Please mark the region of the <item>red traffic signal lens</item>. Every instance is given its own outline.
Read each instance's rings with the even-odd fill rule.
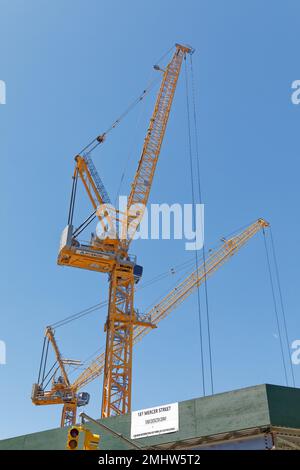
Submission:
[[[79,430],[76,428],[72,428],[70,431],[70,433],[71,437],[76,438],[79,434]]]
[[[73,439],[69,441],[68,445],[71,450],[73,450],[77,448],[78,444],[78,442],[74,439]]]

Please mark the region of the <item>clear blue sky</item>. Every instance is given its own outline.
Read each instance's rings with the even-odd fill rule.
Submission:
[[[102,275],[56,266],[60,233],[66,223],[74,156],[90,139],[103,131],[143,89],[151,74],[152,64],[175,42],[191,43],[197,51],[194,56],[202,179],[205,208],[206,247],[214,246],[219,238],[259,217],[264,217],[272,223],[281,275],[291,340],[300,338],[298,282],[299,276],[299,137],[300,107],[291,103],[291,82],[300,78],[299,46],[299,1],[226,0],[146,1],[56,0],[0,0],[0,78],[7,84],[7,104],[0,106],[1,186],[1,310],[0,339],[7,343],[7,365],[0,367],[1,426],[0,438],[57,427],[61,409],[54,407],[34,407],[30,401],[31,387],[37,375],[45,326],[107,298],[107,281]],[[211,321],[215,392],[268,382],[278,384],[284,383],[262,236],[258,236],[208,282]],[[136,347],[134,358],[133,409],[201,396],[201,380],[197,299],[194,295]],[[184,86],[182,75],[178,88],[151,195],[151,202],[191,202]],[[130,154],[123,192],[127,192],[135,169],[154,96],[144,105],[141,119],[139,109],[113,133],[101,151],[94,154],[94,160],[110,193],[114,196],[125,164]],[[103,328],[106,312],[102,310],[87,318],[57,331],[57,338],[64,356],[84,359],[106,343]],[[144,268],[145,281],[190,258],[191,254],[184,251],[184,241],[141,241],[131,246]],[[148,287],[137,296],[137,307],[145,308],[171,287],[176,277]],[[86,389],[93,395],[86,411],[96,418],[100,415],[101,379]],[[294,368],[296,383],[300,386],[300,365]]]

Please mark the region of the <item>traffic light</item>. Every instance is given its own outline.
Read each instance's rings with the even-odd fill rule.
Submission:
[[[81,429],[77,426],[74,426],[69,429],[67,443],[67,449],[70,450],[77,450],[78,448],[80,433]]]
[[[90,431],[86,429],[84,430],[85,434],[83,450],[96,450],[98,449],[98,445],[100,440],[100,436],[98,434],[94,434]]]

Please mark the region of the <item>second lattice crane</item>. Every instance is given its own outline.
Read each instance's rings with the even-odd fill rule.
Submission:
[[[99,354],[71,384],[64,365],[77,362],[62,359],[52,328],[48,327],[46,331],[44,346],[40,370],[44,371],[39,377],[38,383],[33,386],[32,402],[36,405],[48,405],[55,404],[63,406],[61,426],[71,425],[75,423],[77,407],[84,406],[88,403],[89,393],[80,391],[104,372],[105,368],[105,354]],[[222,240],[222,244],[218,249],[210,251],[206,261],[188,275],[164,297],[145,313],[146,317],[151,319],[151,323],[156,326],[186,299],[235,254],[254,236],[269,225],[263,218],[258,220],[233,237]],[[133,326],[133,344],[135,344],[152,330],[142,324]],[[51,366],[49,371],[46,371],[47,356],[45,352],[51,343],[55,353],[57,367],[53,372]],[[47,389],[47,378],[52,376],[51,388]]]

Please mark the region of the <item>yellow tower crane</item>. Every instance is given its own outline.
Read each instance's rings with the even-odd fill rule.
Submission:
[[[107,320],[105,325],[106,337],[106,344],[102,406],[102,418],[127,413],[131,408],[131,390],[133,329],[138,326],[150,328],[154,326],[142,318],[138,318],[134,308],[134,284],[139,281],[142,273],[142,267],[136,264],[136,259],[128,253],[129,245],[138,227],[148,200],[157,163],[183,59],[192,51],[190,47],[176,44],[174,54],[170,62],[164,70],[157,68],[162,71],[162,79],[158,95],[144,143],[138,166],[131,189],[125,214],[117,211],[111,215],[109,207],[110,201],[100,177],[91,159],[90,152],[83,155],[77,155],[73,181],[73,189],[71,199],[71,210],[67,227],[63,231],[58,259],[58,264],[86,269],[109,274],[109,304]],[[96,215],[104,230],[105,236],[93,236],[89,245],[81,245],[76,238],[78,232],[73,228],[71,214],[73,213],[75,192],[78,177],[81,179],[89,197]],[[105,140],[105,133],[96,138],[100,144]],[[121,235],[117,231],[117,227],[121,227]]]
[[[32,400],[34,404],[39,405],[62,404],[63,408],[61,426],[65,426],[74,425],[76,421],[76,410],[78,406],[86,405],[90,396],[85,392],[78,393],[79,391],[103,373],[106,369],[106,353],[101,354],[95,358],[77,378],[71,385],[69,380],[64,365],[66,361],[61,359],[61,355],[55,340],[53,331],[49,326],[46,331],[46,337],[53,347],[60,372],[60,380],[52,380],[52,384],[51,389],[47,390],[44,385],[44,373],[39,383],[33,386]],[[168,315],[177,307],[203,283],[208,278],[245,245],[251,238],[261,230],[264,230],[269,224],[263,219],[259,219],[234,237],[227,239],[222,239],[222,245],[217,249],[210,252],[206,260],[205,264],[199,265],[198,269],[194,270],[143,316],[149,319],[152,326],[156,327],[160,321]],[[132,339],[133,346],[152,330],[142,323],[136,323],[133,328]]]

